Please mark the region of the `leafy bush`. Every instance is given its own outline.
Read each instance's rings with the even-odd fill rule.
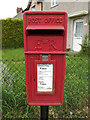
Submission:
[[[89,42],[88,43],[89,47],[88,52],[90,49],[90,20],[89,23]],[[89,52],[89,54],[90,54],[90,53]]]
[[[89,42],[90,40],[90,19],[89,21]]]
[[[80,52],[82,54],[86,54],[87,56],[90,48],[90,20],[89,22],[89,35],[86,34],[85,37],[85,39],[82,45],[81,46],[82,48]]]
[[[4,49],[9,48],[16,48],[23,47],[24,46],[23,33],[23,20],[21,19],[22,20],[17,19],[13,19],[9,18],[8,19],[4,19],[6,20],[2,19],[2,48],[6,48]]]
[[[81,51],[82,53],[86,53],[87,55],[88,51],[88,37],[86,33],[85,38],[85,39],[82,45],[80,46],[82,47]]]
[[[71,51],[71,48],[67,48],[66,50],[67,52]]]

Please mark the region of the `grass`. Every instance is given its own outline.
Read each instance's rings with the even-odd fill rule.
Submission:
[[[8,59],[9,60],[14,59],[18,60],[16,59],[24,59],[24,48],[19,48],[17,49],[3,49],[2,52],[2,59]]]
[[[0,54],[2,54],[2,59],[9,59],[7,60],[16,59],[14,60],[20,59],[24,59],[24,48],[20,48],[16,49],[4,49],[1,51],[0,49]],[[88,56],[88,54],[87,53],[83,54],[84,53],[80,52],[77,54],[78,53],[69,55],[67,53],[67,56],[74,57],[78,57],[87,58]],[[0,59],[1,59],[1,58],[0,57]]]
[[[25,62],[21,60],[24,59],[24,49],[22,48],[15,50],[3,50],[2,53],[3,62],[2,67],[2,78],[3,86],[2,84],[3,106],[3,117],[6,118],[39,118],[40,114],[40,107],[38,106],[28,106],[26,100],[26,93],[25,74]],[[66,67],[64,93],[64,102],[62,106],[50,106],[49,109],[49,118],[53,119],[54,118],[87,118],[88,114],[88,62],[87,58],[82,58],[74,56],[67,56],[66,59]],[[17,61],[15,60],[10,60],[12,59],[22,59]],[[8,59],[9,60],[4,60],[4,59]],[[13,54],[14,52],[14,56]]]

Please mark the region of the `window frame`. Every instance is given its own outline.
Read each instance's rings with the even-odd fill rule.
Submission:
[[[34,7],[35,9],[35,4],[34,3],[31,7],[31,12]],[[33,11],[37,11],[35,10],[37,9],[33,10]]]
[[[51,0],[51,7],[53,7],[57,5],[58,5],[58,1],[56,0]]]

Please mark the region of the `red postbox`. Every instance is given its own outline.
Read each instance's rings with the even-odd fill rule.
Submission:
[[[64,87],[65,68],[66,48],[67,28],[67,13],[62,11],[26,11],[23,16],[24,37],[24,43],[25,63],[26,79],[26,83],[27,101],[28,105],[35,105],[40,106],[44,105],[49,106],[55,105],[56,106],[60,105],[63,103]]]

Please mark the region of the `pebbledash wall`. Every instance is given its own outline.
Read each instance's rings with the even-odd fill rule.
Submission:
[[[73,47],[75,43],[76,46],[74,34],[75,34],[75,22],[77,22],[81,20],[82,22],[83,20],[83,26],[82,35],[81,39],[83,44],[84,38],[85,40],[85,35],[88,34],[88,28],[89,24],[88,26],[89,21],[88,19],[89,13],[89,9],[88,11],[89,7],[88,8],[89,4],[89,0],[86,0],[86,3],[85,1],[83,2],[79,2],[82,0],[69,0],[72,2],[68,2],[65,0],[59,0],[59,1],[58,3],[54,3],[54,5],[52,5],[52,0],[48,0],[46,3],[44,0],[43,5],[43,10],[46,11],[66,11],[68,14],[68,24],[67,39],[67,48],[71,48],[71,50],[75,49]],[[79,43],[79,39],[76,40],[78,40],[77,42]]]

